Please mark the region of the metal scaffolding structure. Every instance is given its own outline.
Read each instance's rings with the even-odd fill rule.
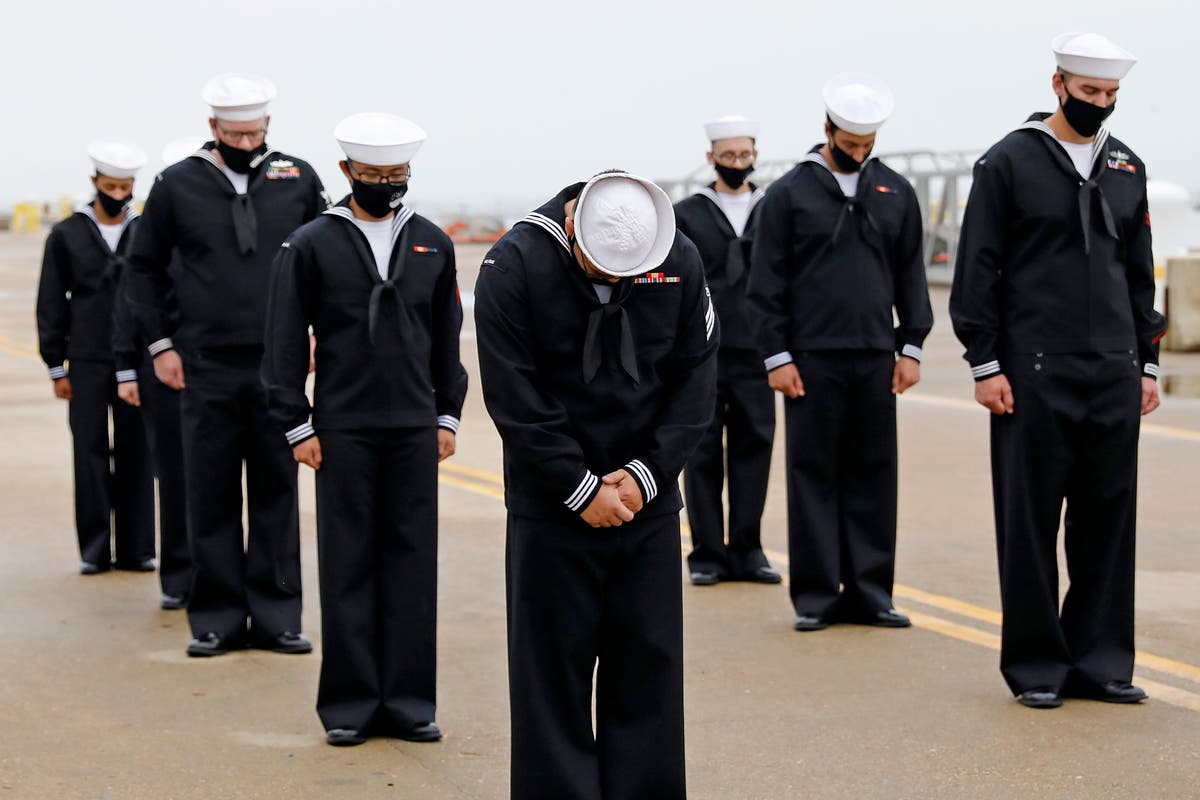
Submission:
[[[950,151],[940,152],[919,150],[879,154],[879,158],[906,178],[914,187],[923,216],[925,235],[924,248],[926,268],[931,282],[948,283],[952,275],[955,250],[958,242],[962,211],[969,189],[973,165],[982,151]],[[657,182],[676,203],[712,182],[713,173],[711,165],[703,164],[682,178]],[[758,161],[753,177],[755,184],[764,188],[791,170],[797,162],[793,160]]]

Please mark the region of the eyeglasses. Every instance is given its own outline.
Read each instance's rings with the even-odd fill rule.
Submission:
[[[731,152],[733,151],[726,151],[719,153],[714,153],[713,155],[716,162],[723,165],[732,165],[739,162],[746,164],[751,163],[755,157],[755,153],[751,151]]]
[[[267,132],[266,128],[257,129],[249,131],[230,131],[218,126],[216,129],[222,138],[232,143],[236,143],[245,140],[250,144],[255,145],[263,141]]]
[[[347,162],[347,167],[355,179],[367,185],[394,184],[406,182],[411,175],[411,167],[406,165],[395,171],[385,174],[373,172],[360,172]]]

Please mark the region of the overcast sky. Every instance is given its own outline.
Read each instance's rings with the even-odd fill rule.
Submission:
[[[163,144],[178,136],[206,134],[208,110],[199,99],[200,86],[213,74],[225,71],[258,71],[278,83],[269,143],[313,163],[336,198],[346,191],[331,130],[344,115],[369,109],[406,115],[427,129],[430,138],[415,160],[410,201],[444,208],[460,204],[477,210],[538,204],[566,184],[616,165],[656,179],[682,176],[704,160],[703,121],[740,112],[763,121],[759,149],[764,158],[796,158],[821,137],[820,87],[829,76],[848,69],[874,72],[892,84],[897,110],[879,136],[878,150],[985,148],[1036,110],[1052,109],[1050,38],[1065,30],[1100,31],[1142,59],[1125,80],[1110,129],[1148,162],[1150,175],[1200,190],[1200,163],[1193,147],[1200,121],[1195,83],[1200,74],[1200,12],[1195,2],[1035,0],[976,2],[940,0],[864,0],[814,3],[761,0],[438,1],[210,0],[200,3],[136,0],[102,3],[67,0],[18,4],[0,29],[0,70],[5,121],[0,159],[0,205],[85,191],[90,167],[83,150],[93,137],[128,137],[152,154],[138,194],[147,190]]]

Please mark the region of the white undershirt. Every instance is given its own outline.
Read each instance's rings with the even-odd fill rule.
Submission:
[[[391,236],[393,221],[390,217],[377,221],[354,218],[353,222],[366,237],[375,260],[376,268],[382,279],[387,280],[389,270],[392,246],[392,240]]]
[[[1090,178],[1094,162],[1093,155],[1093,142],[1077,143],[1071,143],[1059,140],[1060,144],[1070,157],[1075,166],[1078,173],[1086,180]]]
[[[603,285],[593,283],[592,285],[601,303],[607,303],[610,301],[614,287],[611,285]]]
[[[242,174],[234,171],[222,163],[220,167],[222,171],[228,178],[238,194],[247,194],[248,188],[249,174]]]
[[[845,173],[830,170],[842,190],[844,195],[848,197],[855,197],[861,172]]]
[[[116,252],[124,226],[122,223],[112,224],[106,224],[97,222],[97,226],[101,235],[112,251]]]
[[[719,205],[733,228],[736,235],[740,237],[744,232],[750,214],[753,192],[747,192],[734,194],[717,191],[715,192]]]

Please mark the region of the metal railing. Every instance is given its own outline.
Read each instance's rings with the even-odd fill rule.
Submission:
[[[914,187],[924,220],[924,251],[926,267],[931,279],[947,282],[952,275],[954,256],[959,238],[962,210],[969,189],[973,165],[982,152],[974,150],[948,151],[915,150],[880,154],[880,159],[907,179]],[[714,181],[711,165],[703,164],[682,178],[657,181],[675,203]],[[793,160],[769,160],[757,162],[753,177],[755,184],[764,188],[791,170],[797,162]]]

